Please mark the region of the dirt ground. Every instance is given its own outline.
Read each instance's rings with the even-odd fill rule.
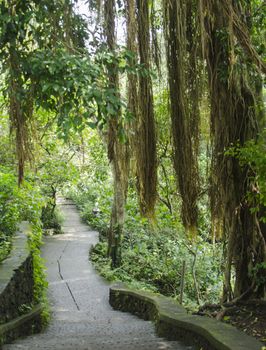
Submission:
[[[219,305],[206,305],[200,308],[197,314],[199,315],[203,315],[218,319],[223,322],[228,323],[234,326],[248,334],[256,338],[262,342],[262,345],[266,346],[266,301],[256,300],[251,301],[235,303],[237,304],[231,306],[223,307]]]

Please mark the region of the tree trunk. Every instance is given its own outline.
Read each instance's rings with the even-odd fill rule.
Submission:
[[[255,137],[258,132],[256,114],[256,101],[247,81],[250,78],[244,62],[238,62],[238,70],[231,63],[230,30],[229,18],[222,11],[218,0],[204,0],[205,14],[206,46],[205,50],[208,67],[210,95],[211,101],[211,130],[213,146],[212,175],[212,212],[217,220],[224,223],[224,234],[227,241],[227,252],[224,291],[224,301],[228,301],[233,297],[263,297],[265,292],[263,285],[256,289],[257,283],[254,268],[265,261],[265,241],[256,224],[256,214],[251,212],[251,208],[246,196],[251,189],[249,178],[251,170],[247,167],[242,167],[237,159],[230,156],[225,155],[225,150],[238,143],[241,147],[247,141]],[[231,285],[231,272],[233,267],[235,271],[235,283],[233,296]]]
[[[157,167],[156,144],[156,137],[152,84],[151,78],[148,71],[146,74],[142,73],[139,78],[139,111],[137,147],[137,163],[138,185],[139,198],[141,214],[152,222],[155,220],[155,206],[157,194],[156,190],[157,186]],[[148,1],[144,0],[137,0],[138,37],[140,64],[149,71],[150,68],[150,25]]]
[[[187,30],[186,23],[187,7],[187,2],[174,0],[170,1],[165,0],[164,4],[165,20],[165,29],[167,49],[167,58],[169,78],[170,96],[170,102],[172,126],[174,153],[174,166],[178,181],[178,185],[182,200],[182,220],[188,236],[192,237],[196,235],[197,230],[198,212],[197,202],[199,191],[197,156],[198,151],[199,115],[199,111],[197,97],[190,94],[197,92],[197,72],[192,70],[192,66],[187,64],[187,61],[190,57],[190,64],[192,61],[196,70],[196,62],[192,56],[193,52],[188,55],[187,48]],[[189,102],[189,98],[196,99],[193,103]],[[192,77],[187,77],[186,72],[190,73]]]
[[[25,161],[31,159],[32,153],[30,145],[29,125],[33,112],[33,90],[32,85],[26,88],[23,85],[23,78],[20,72],[18,54],[14,43],[14,46],[10,45],[9,54],[10,67],[9,71],[10,75],[9,86],[9,112],[11,124],[11,131],[15,133],[16,147],[16,153],[18,164],[18,185],[20,186],[24,179]]]
[[[139,118],[138,105],[138,79],[136,74],[128,73],[127,78],[127,94],[128,108],[133,117],[131,123],[127,126],[132,130],[128,134],[129,137],[130,151],[133,161],[131,165],[131,170],[134,176],[136,176],[136,155],[138,150],[137,148],[138,122]],[[130,61],[133,68],[137,63],[138,58],[137,35],[136,7],[135,0],[125,0],[126,15],[127,27],[127,49],[135,55]]]
[[[119,141],[118,133],[121,121],[121,109],[119,109],[117,117],[110,116],[108,124],[108,156],[111,164],[113,176],[114,195],[108,241],[108,253],[112,260],[112,267],[118,267],[121,263],[121,244],[125,214],[125,207],[128,179],[128,164],[129,160],[128,151],[128,145]],[[106,25],[105,32],[108,49],[114,53],[115,53],[116,44],[115,33],[115,0],[105,0],[104,9],[105,21]],[[110,87],[116,90],[119,96],[119,78],[114,65],[109,68],[109,81]]]

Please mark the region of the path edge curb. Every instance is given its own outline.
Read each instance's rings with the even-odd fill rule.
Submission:
[[[40,304],[33,307],[31,311],[8,322],[0,325],[0,350],[5,343],[13,341],[21,336],[25,336],[33,334],[41,331],[42,326],[41,325],[41,317],[43,309],[43,306]]]
[[[139,291],[129,288],[123,284],[118,284],[110,288],[109,303],[114,309],[132,313],[146,320],[150,320],[155,322],[156,331],[158,335],[170,340],[178,340],[190,345],[194,345],[196,349],[213,350],[260,350],[264,347],[262,343],[232,326],[210,318],[202,316],[191,315],[187,313],[186,309],[172,299],[161,295],[143,291]]]

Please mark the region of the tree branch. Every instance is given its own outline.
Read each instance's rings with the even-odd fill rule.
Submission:
[[[256,66],[261,73],[266,74],[266,65],[265,63],[257,52],[252,43],[251,40],[247,26],[245,24],[230,5],[227,0],[223,0],[222,5],[228,18],[233,20],[233,26],[234,32],[239,43],[242,47],[243,49]]]

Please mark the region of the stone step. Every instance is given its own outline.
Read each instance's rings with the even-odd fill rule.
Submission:
[[[137,349],[146,350],[154,349],[162,350],[173,349],[177,350],[181,350],[184,348],[177,342],[173,342],[167,341],[163,339],[158,338],[156,339],[148,337],[134,338],[135,337],[125,338],[101,338],[95,339],[95,337],[88,337],[80,336],[76,337],[57,337],[48,339],[43,337],[36,338],[36,342],[32,338],[30,348],[28,343],[21,340],[19,344],[6,345],[3,350],[17,350],[19,349],[24,350],[28,349],[29,350],[33,349],[44,350],[52,349],[61,350],[115,350],[139,350]]]

